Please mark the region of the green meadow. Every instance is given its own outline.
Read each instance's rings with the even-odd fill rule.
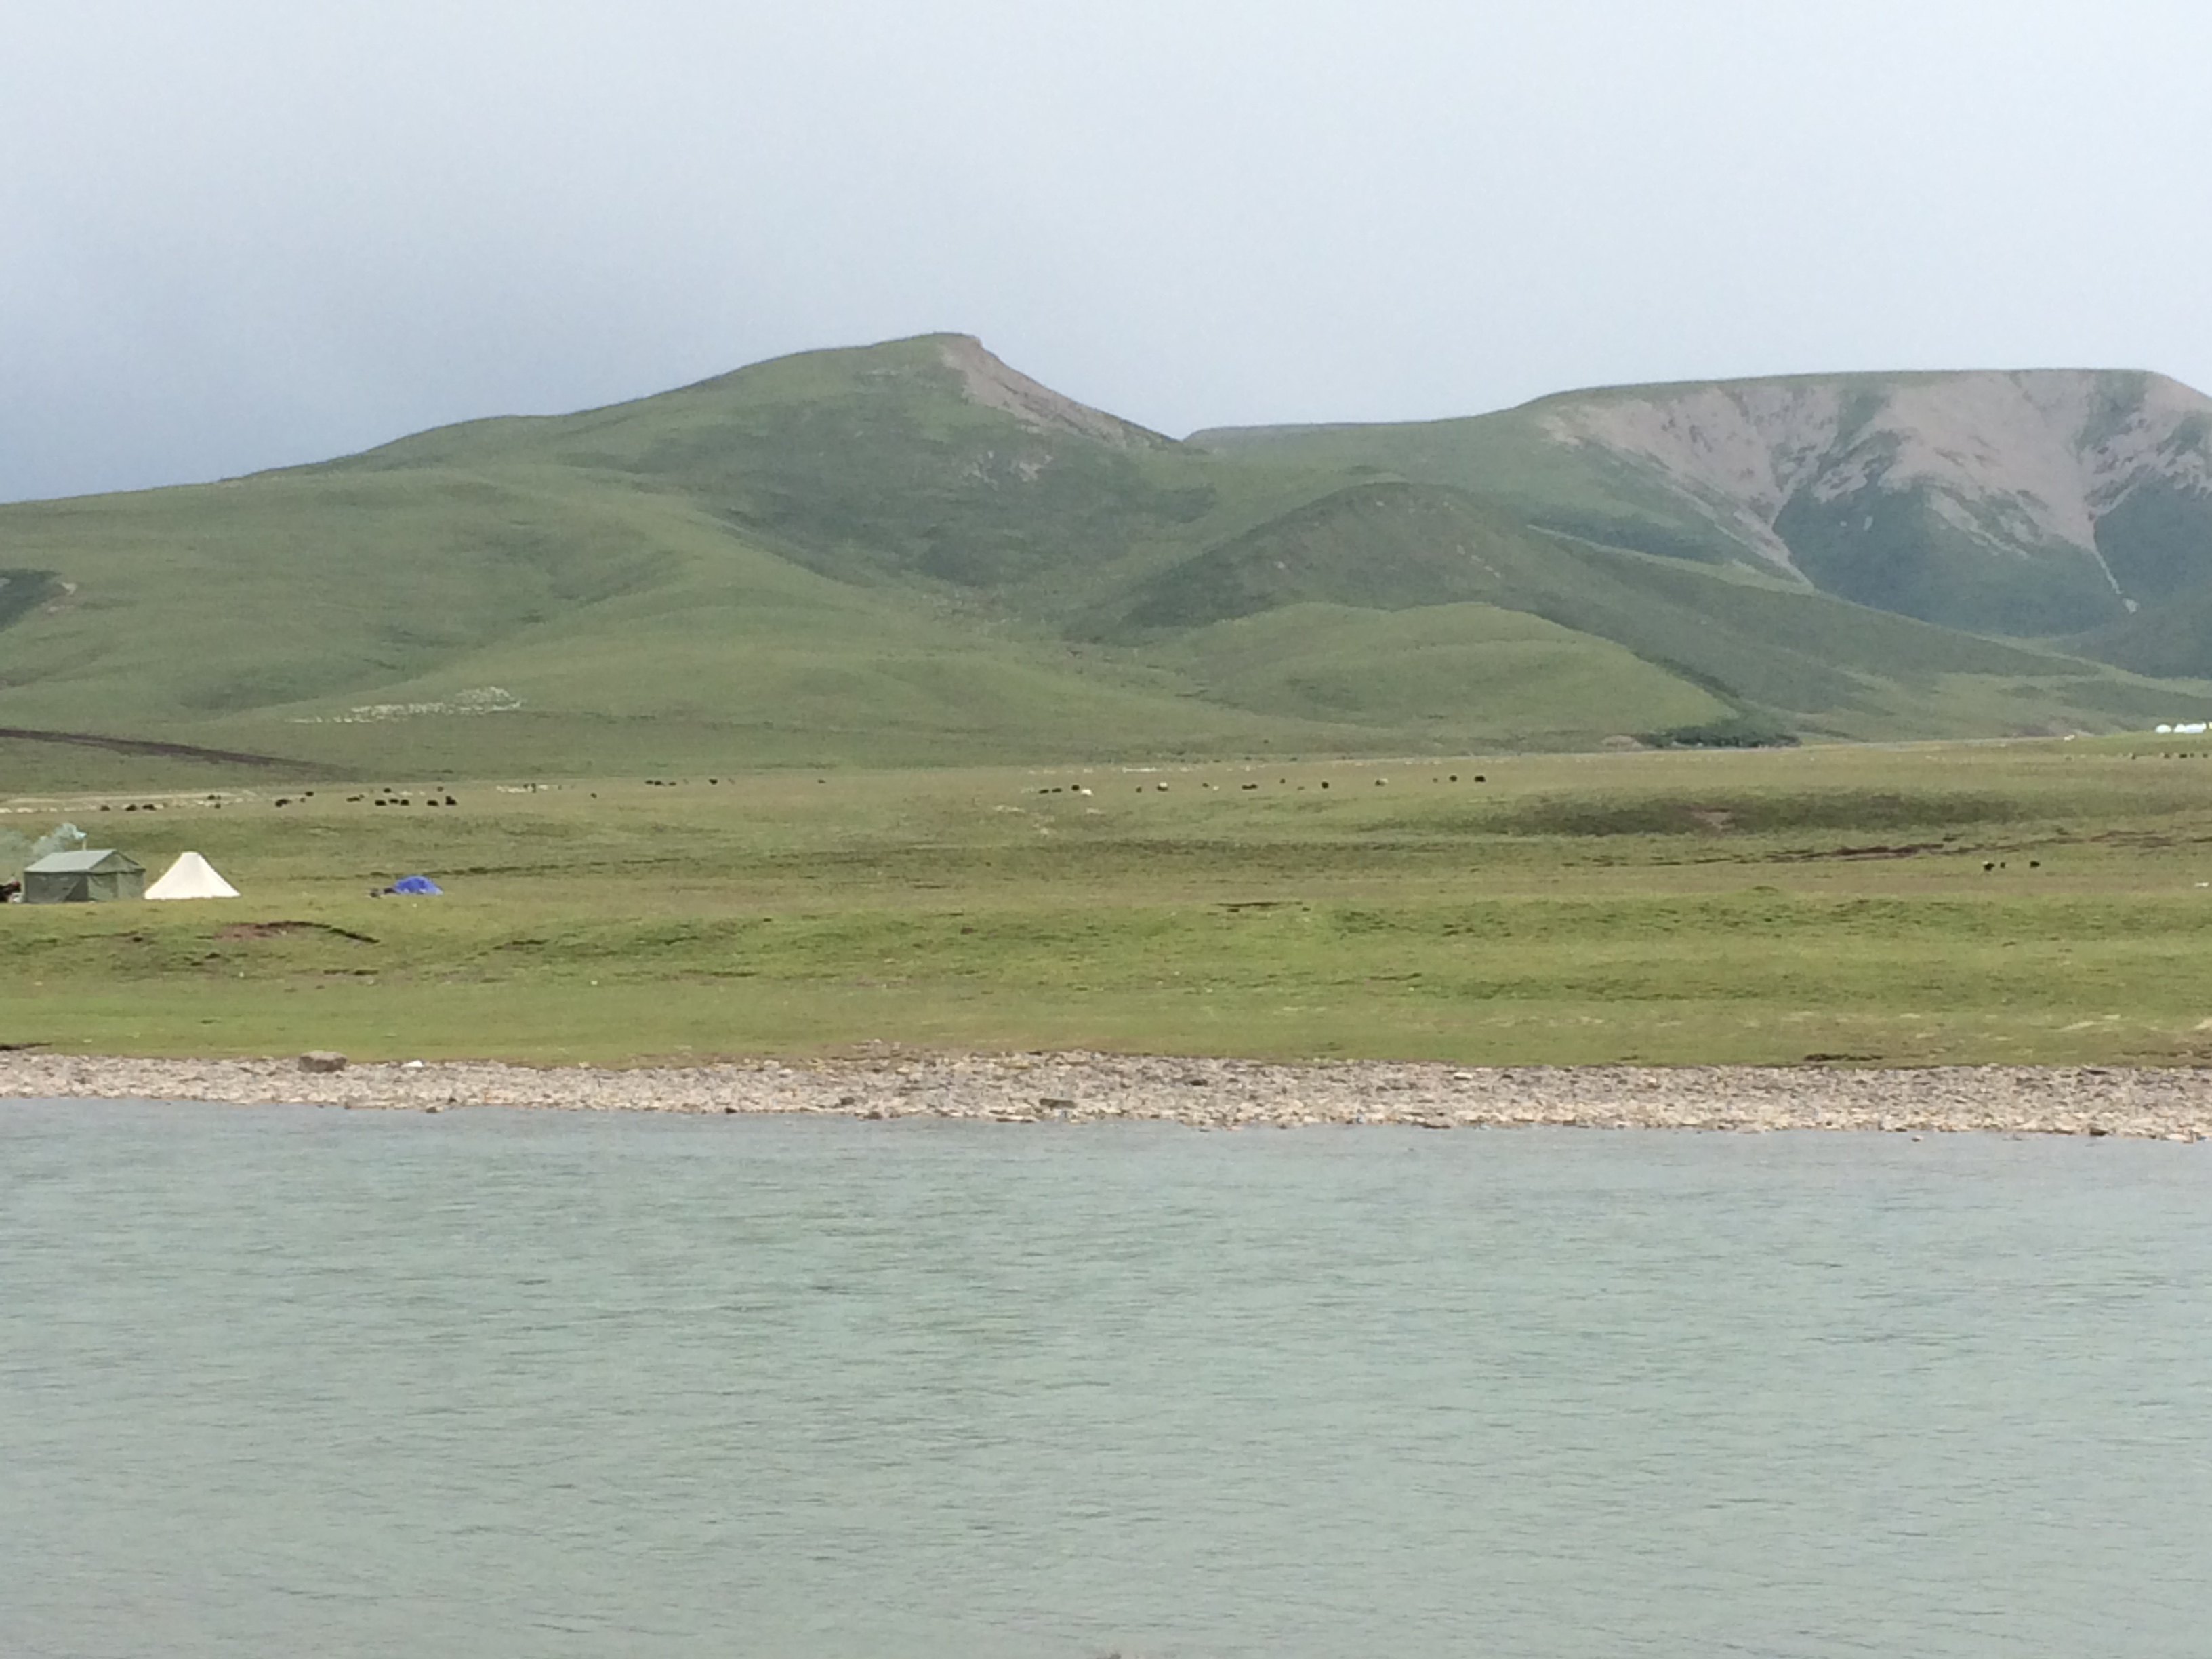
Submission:
[[[0,908],[0,1042],[58,1052],[233,1056],[334,1047],[356,1058],[460,1057],[612,1063],[898,1049],[1094,1048],[1286,1058],[1394,1056],[1478,1063],[2204,1063],[2212,1051],[2212,755],[2179,738],[1966,744],[974,769],[705,772],[551,781],[295,783],[119,756],[105,792],[7,799],[0,836],[35,837],[65,818],[158,872],[181,849],[201,850],[244,891],[235,902]],[[370,890],[418,871],[446,885],[439,899],[371,898]]]

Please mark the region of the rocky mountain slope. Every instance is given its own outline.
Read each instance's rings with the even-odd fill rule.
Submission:
[[[2140,372],[2045,371],[1812,377],[1612,389],[1562,394],[1493,416],[1425,426],[1255,429],[1200,434],[1197,441],[1229,453],[1374,465],[1509,499],[1532,523],[1668,556],[1750,562],[1782,578],[1868,605],[1956,628],[2033,638],[2097,635],[2104,653],[2125,661],[2126,621],[2212,584],[2212,399],[2166,378]],[[2166,665],[2170,671],[2202,672],[2209,659]]]

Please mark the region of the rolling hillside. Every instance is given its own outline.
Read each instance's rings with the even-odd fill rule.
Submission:
[[[1176,441],[1054,394],[957,335],[784,358],[656,397],[568,416],[476,421],[329,463],[204,486],[0,507],[0,732],[91,736],[110,747],[0,734],[0,787],[155,766],[191,775],[191,754],[118,753],[116,742],[268,757],[290,772],[514,773],[1573,746],[1679,728],[1875,738],[2115,727],[2212,704],[2212,689],[2143,677],[2212,672],[2196,617],[2212,607],[2212,501],[2205,399],[2151,376],[1966,376],[1776,383],[1577,394],[1499,415],[1425,426],[1244,430]]]

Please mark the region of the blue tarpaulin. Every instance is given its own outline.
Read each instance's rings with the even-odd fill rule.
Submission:
[[[441,895],[443,890],[427,877],[418,874],[405,877],[394,883],[390,890],[397,894]]]

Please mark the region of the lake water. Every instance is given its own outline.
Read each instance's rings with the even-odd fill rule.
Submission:
[[[0,1651],[10,1656],[774,1656],[800,1659],[1170,1656],[2186,1656],[2212,1650],[2212,1146],[2003,1138],[1311,1129],[1224,1135],[1132,1124],[1050,1127],[0,1102]]]

